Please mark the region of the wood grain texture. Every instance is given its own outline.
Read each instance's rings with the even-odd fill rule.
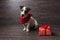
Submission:
[[[59,32],[60,28],[60,0],[0,0],[0,40],[60,40],[60,30]],[[31,8],[31,11],[29,11],[33,14],[33,18],[34,16],[35,18],[38,22],[40,26],[45,25],[43,24],[47,24],[51,25],[53,30],[54,34],[53,36],[40,36],[38,35],[38,31],[34,31],[27,33],[21,30],[23,29],[23,28],[19,21],[20,19],[19,20],[20,12],[19,6],[20,6],[23,5]]]

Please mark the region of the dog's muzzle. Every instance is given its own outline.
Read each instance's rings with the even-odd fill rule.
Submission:
[[[24,15],[25,14],[22,14],[22,18]]]

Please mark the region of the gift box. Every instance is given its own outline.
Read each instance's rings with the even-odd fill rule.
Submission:
[[[44,36],[45,34],[45,29],[42,27],[40,27],[39,30],[39,35]]]
[[[47,26],[46,33],[47,36],[51,36],[52,34],[52,30],[50,26]]]
[[[46,25],[39,27],[39,35],[45,35],[43,36],[48,35],[50,35],[48,36],[52,35],[52,30],[50,26],[49,25]]]

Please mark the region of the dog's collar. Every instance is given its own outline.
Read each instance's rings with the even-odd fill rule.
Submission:
[[[20,22],[23,24],[28,22],[29,21],[31,16],[33,15],[29,13],[27,16],[26,18],[25,16],[25,18],[21,16],[20,18]]]

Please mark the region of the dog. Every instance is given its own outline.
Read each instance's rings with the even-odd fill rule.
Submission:
[[[30,28],[34,26],[34,28],[37,28],[38,27],[38,23],[32,15],[32,14],[28,12],[31,10],[29,7],[24,6],[20,6],[20,13],[21,11],[20,16],[20,21],[24,27],[23,30],[24,31],[29,32],[30,31],[29,27]]]

